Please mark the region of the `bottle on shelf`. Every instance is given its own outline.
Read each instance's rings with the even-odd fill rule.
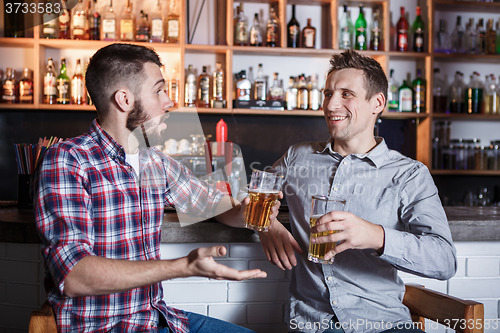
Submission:
[[[97,9],[97,0],[89,0],[91,5],[88,17],[89,21],[89,40],[100,40],[101,20],[101,16]]]
[[[397,42],[396,50],[404,52],[408,51],[408,34],[409,26],[405,13],[405,7],[401,6],[400,9],[400,17],[397,23],[396,28],[396,44]]]
[[[255,79],[254,86],[254,94],[253,99],[256,100],[260,100],[264,101],[267,100],[267,80],[264,75],[263,72],[263,64],[259,62],[258,66],[257,75]]]
[[[367,50],[367,24],[366,20],[364,16],[364,12],[363,10],[364,6],[362,4],[360,5],[359,6],[359,14],[357,19],[355,23],[355,47],[353,47],[357,50]]]
[[[25,67],[23,70],[23,76],[21,80],[19,82],[19,102],[25,104],[32,104],[34,100],[33,97],[33,82],[32,78],[31,71],[29,68]]]
[[[288,87],[285,94],[286,105],[286,109],[289,110],[293,110],[297,108],[297,100],[298,90],[295,81],[294,77],[290,76],[289,81]]]
[[[301,31],[299,23],[296,18],[295,15],[296,5],[292,5],[292,16],[287,26],[287,47],[295,48],[299,48],[300,46],[300,35]]]
[[[339,23],[339,49],[349,49],[353,48],[354,25],[351,19],[347,4],[343,4],[343,14]]]
[[[153,13],[151,17],[151,29],[150,33],[151,35],[150,42],[160,43],[164,42],[164,22],[163,18],[161,5],[160,0],[157,0]]]
[[[369,49],[375,51],[379,51],[383,50],[383,23],[382,18],[380,12],[380,8],[377,7],[374,11],[373,17],[370,26],[370,45]]]
[[[235,86],[236,88],[236,99],[242,101],[250,101],[252,84],[250,80],[246,78],[246,70],[242,70],[240,73],[239,78],[236,82]]]
[[[61,65],[59,74],[57,78],[57,104],[70,104],[70,79],[67,73],[67,69],[66,62],[65,58],[61,58]]]
[[[494,29],[494,24],[493,19],[488,19],[487,25],[486,38],[486,53],[489,54],[496,54],[496,33]]]
[[[28,5],[28,2],[13,2],[11,11],[7,6],[2,6],[5,10],[3,14],[4,22],[4,37],[8,37],[21,38],[25,36],[25,16],[23,12],[23,4]],[[8,1],[7,3],[11,3],[14,1]],[[28,10],[28,6],[24,7]],[[6,13],[9,11],[10,10],[10,13]]]
[[[212,94],[211,103],[213,108],[225,108],[227,103],[226,104],[225,89],[225,75],[222,66],[221,62],[216,62],[216,68],[212,75]]]
[[[206,108],[210,107],[210,75],[209,75],[207,70],[207,66],[203,66],[202,68],[202,72],[199,76],[198,78],[197,89],[197,106]]]
[[[478,22],[476,30],[477,32],[477,44],[478,42],[477,48],[477,52],[480,54],[485,54],[487,53],[487,49],[486,30],[484,24],[484,19],[480,18]]]
[[[413,51],[418,52],[424,52],[425,29],[425,24],[423,18],[422,20],[421,11],[421,7],[417,5],[416,10],[416,17],[414,21],[412,26],[413,34]]]
[[[243,11],[243,6],[241,3],[237,8],[236,12],[236,16],[234,20],[234,45],[240,46],[244,46],[248,45],[248,22],[246,17]]]
[[[466,49],[468,54],[476,54],[478,53],[478,49],[477,47],[478,41],[476,28],[474,24],[474,18],[469,18],[469,23],[467,24],[466,35]]]
[[[85,104],[86,100],[86,91],[83,72],[80,58],[76,62],[75,72],[71,80],[71,104],[81,105]]]
[[[451,53],[451,40],[450,36],[447,31],[446,22],[445,20],[440,20],[439,23],[439,29],[436,35],[435,43],[434,47],[434,51],[438,53],[444,53],[448,54]]]
[[[61,39],[69,39],[70,37],[70,29],[71,19],[70,12],[67,8],[67,0],[62,0],[61,3],[61,11],[58,18],[58,31],[59,29],[58,38]]]
[[[477,72],[473,72],[468,86],[465,92],[465,98],[466,108],[467,108],[466,112],[470,114],[478,114],[482,111],[483,93],[483,85],[480,78],[480,74]]]
[[[499,114],[499,106],[500,108],[499,101],[499,91],[494,74],[488,75],[485,83],[484,100],[484,114]]]
[[[47,63],[46,71],[44,77],[43,99],[43,103],[48,104],[55,104],[57,97],[57,79],[53,59],[49,57]]]
[[[390,75],[388,85],[388,105],[389,111],[398,111],[399,109],[399,97],[398,92],[399,88],[399,84],[394,77],[394,69],[390,69]]]
[[[196,75],[192,64],[189,64],[188,67],[186,74],[185,83],[185,97],[184,106],[188,107],[192,107],[196,106],[196,98],[197,92],[196,79]]]
[[[441,75],[439,67],[434,69],[433,88],[433,113],[446,113],[448,104],[448,89],[446,79]]]
[[[180,86],[179,79],[177,73],[176,67],[175,66],[172,70],[172,74],[168,81],[168,89],[169,97],[172,101],[174,103],[174,107],[177,107],[179,103],[179,94]]]
[[[307,25],[303,28],[302,33],[302,37],[301,46],[304,48],[315,48],[316,44],[316,28],[314,28],[311,24],[311,18],[307,18]]]
[[[321,107],[321,95],[322,95],[320,90],[318,87],[318,75],[314,74],[311,79],[311,86],[309,90],[309,109],[313,110],[315,111],[320,109]]]
[[[280,45],[280,25],[279,20],[276,14],[274,7],[270,7],[270,13],[269,18],[266,29],[266,46],[273,47],[279,47]]]
[[[15,78],[15,72],[12,68],[8,67],[5,73],[5,78],[2,83],[2,102],[10,104],[17,103],[18,101],[18,83]]]
[[[462,72],[458,71],[455,74],[454,81],[450,84],[449,93],[450,103],[449,105],[450,113],[465,113],[466,109],[464,101],[465,92],[466,90],[466,86],[463,79],[464,76]]]
[[[305,74],[301,74],[299,77],[298,89],[297,102],[297,108],[301,110],[307,110],[309,107],[309,91],[307,88],[305,77]]]
[[[263,46],[263,39],[259,18],[258,13],[255,13],[252,27],[250,28],[249,37],[249,42],[250,46]]]
[[[500,19],[499,19],[496,24],[496,53],[499,54],[500,54]],[[499,78],[500,80],[500,77]]]
[[[127,3],[124,11],[120,19],[120,41],[134,41],[135,27],[135,17],[132,12],[132,5],[131,0],[127,0]]]
[[[117,22],[116,15],[113,9],[113,1],[109,0],[109,4],[107,8],[102,21],[101,34],[101,40],[108,41],[117,41]]]
[[[417,69],[417,73],[416,78],[412,81],[412,86],[414,94],[413,103],[413,111],[417,113],[426,113],[426,80],[422,77],[422,73],[421,69]]]
[[[412,89],[408,83],[407,84],[407,80],[403,80],[403,82],[401,86],[400,86],[398,90],[399,102],[399,111],[402,112],[412,112],[413,110],[413,93]]]
[[[179,43],[180,31],[179,14],[177,10],[176,0],[169,0],[169,9],[166,21],[167,21],[166,42],[169,43]]]
[[[135,36],[135,40],[141,42],[149,42],[150,40],[150,28],[149,24],[148,15],[143,11],[145,10],[141,10],[140,13],[140,17],[137,23],[136,33]]]
[[[456,25],[452,33],[451,39],[452,47],[452,52],[458,54],[462,54],[466,53],[465,36],[465,30],[463,26],[462,25],[462,17],[459,15],[456,20]]]
[[[87,22],[88,18],[87,17],[88,13],[87,12],[87,7],[83,0],[79,0],[76,6],[72,9],[71,24],[71,35],[72,39],[83,40],[88,39]]]
[[[279,78],[279,74],[275,71],[273,74],[273,81],[271,86],[269,90],[269,100],[274,101],[282,101],[285,99],[284,92],[282,85],[280,82]]]
[[[44,38],[50,39],[54,39],[58,38],[58,18],[57,14],[53,11],[49,12],[51,13],[45,12],[44,12],[42,16],[43,22],[42,29],[42,33],[41,37]],[[49,3],[47,0],[46,4]]]

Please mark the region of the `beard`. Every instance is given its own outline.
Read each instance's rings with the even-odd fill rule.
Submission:
[[[134,101],[134,108],[128,116],[127,119],[126,126],[128,130],[133,131],[149,119],[148,115],[144,112],[144,109],[142,105],[142,101],[138,99]]]

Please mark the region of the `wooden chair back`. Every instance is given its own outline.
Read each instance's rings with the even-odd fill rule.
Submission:
[[[40,310],[33,311],[30,316],[29,329],[29,333],[57,333],[57,329],[55,317],[53,310],[50,304],[46,301],[42,306]]]

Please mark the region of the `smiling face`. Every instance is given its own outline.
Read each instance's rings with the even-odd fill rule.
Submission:
[[[363,70],[349,68],[334,71],[329,74],[326,80],[324,94],[323,108],[326,121],[331,138],[334,139],[334,145],[345,145],[363,148],[368,145],[374,142],[374,127],[378,113],[382,112],[385,102],[384,97],[382,93],[376,94],[367,100],[366,95],[365,80]],[[353,151],[356,153],[361,153],[365,151]]]

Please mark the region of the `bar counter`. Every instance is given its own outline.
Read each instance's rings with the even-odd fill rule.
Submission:
[[[241,243],[250,242],[259,242],[258,237],[255,232],[247,229],[232,228],[211,220],[182,227],[178,222],[176,212],[167,210],[164,215],[162,230],[162,243],[224,243],[237,242]],[[500,241],[500,207],[465,207],[451,206],[445,208],[454,241]],[[33,213],[31,209],[20,209],[13,205],[11,207],[0,207],[0,242],[19,243],[39,243],[40,241],[36,231]],[[278,218],[284,225],[289,225],[288,212],[286,208],[281,210]]]

